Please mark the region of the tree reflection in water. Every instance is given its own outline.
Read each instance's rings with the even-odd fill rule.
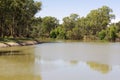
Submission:
[[[0,48],[0,72],[1,72],[0,75],[0,80],[41,80],[41,76],[39,74],[38,75],[36,70],[35,72],[35,63],[34,63],[35,61],[34,48],[30,46],[25,46],[23,47],[16,47],[4,48]]]
[[[104,74],[107,74],[110,70],[111,72],[111,67],[110,66],[106,64],[102,64],[94,62],[87,62],[87,63],[90,67],[90,68],[100,72]]]

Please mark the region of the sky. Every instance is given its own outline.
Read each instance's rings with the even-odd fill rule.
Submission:
[[[85,16],[92,10],[95,9],[99,8],[105,5],[109,7],[113,10],[113,15],[114,13],[116,17],[113,21],[112,19],[112,22],[116,22],[120,21],[120,0],[36,0],[34,1],[38,1],[42,2],[42,10],[38,12],[35,16],[37,17],[41,16],[39,17],[51,16],[55,17],[61,21],[62,21],[63,18],[70,15],[70,14],[75,13],[79,15],[80,17]]]

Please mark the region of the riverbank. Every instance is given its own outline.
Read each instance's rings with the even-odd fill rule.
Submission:
[[[30,38],[16,38],[18,39],[10,38],[0,38],[0,48],[10,47],[17,46],[23,46],[34,45],[43,43],[54,42],[56,41],[56,39],[46,38],[38,38],[34,39]]]
[[[56,42],[72,42],[70,41],[75,42],[103,42],[101,43],[106,42],[112,42],[112,41],[102,40],[65,40],[53,39],[49,38],[46,38],[42,39],[14,39],[16,40],[12,39],[8,39],[0,41],[0,48],[10,47],[17,46],[23,46],[34,45],[42,43],[50,43],[53,42],[51,43]],[[120,42],[120,41],[114,41],[115,42]]]
[[[26,46],[31,45],[40,44],[42,42],[34,40],[29,40],[31,41],[27,41],[17,42],[0,42],[0,48],[8,47],[19,46]]]

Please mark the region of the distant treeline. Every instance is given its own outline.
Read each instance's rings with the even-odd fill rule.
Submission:
[[[41,2],[36,2],[32,0],[4,0],[0,1],[0,37],[4,38],[5,37],[22,38],[20,37],[31,38],[48,38],[61,39],[80,40],[108,40],[112,41],[119,40],[120,38],[120,22],[116,23],[111,23],[111,20],[115,18],[115,15],[111,13],[113,12],[112,9],[107,6],[103,6],[100,8],[93,10],[92,10],[84,17],[82,17],[77,14],[72,14],[69,16],[63,18],[63,22],[64,23],[60,24],[58,19],[54,17],[50,16],[42,17],[44,18],[39,17],[37,18],[33,16],[36,14],[40,9],[41,11]]]

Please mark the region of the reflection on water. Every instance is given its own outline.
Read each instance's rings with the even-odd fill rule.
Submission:
[[[28,75],[15,75],[13,76],[0,76],[0,80],[41,80],[41,77],[40,76]]]
[[[47,43],[34,46],[21,47],[1,48],[0,49],[0,80],[119,80],[120,78],[120,54],[119,49],[120,51],[120,47],[119,43],[94,43],[76,42],[73,42],[69,43]]]
[[[81,80],[79,79],[86,80],[95,80],[93,79],[98,80],[118,80],[120,77],[120,66],[116,65],[117,66],[112,66],[105,64],[100,64],[96,62],[89,62],[75,61],[75,64],[73,60],[72,64],[71,61],[56,60],[52,61],[47,61],[43,60],[41,61],[40,62],[41,72],[42,80]]]
[[[102,64],[95,62],[85,62],[83,63],[88,64],[89,67],[94,70],[102,73],[105,74],[110,73],[108,72],[112,70],[111,66],[110,66],[106,64]],[[70,61],[71,64],[78,65],[80,62],[81,61]]]
[[[73,64],[78,64],[78,61],[74,60],[71,60],[70,63]]]
[[[34,61],[35,60],[34,51],[33,47],[13,47],[9,48],[1,48],[0,51],[0,80],[41,80],[41,79],[40,75],[36,74],[35,70],[35,66]]]
[[[69,42],[67,43],[49,43],[38,45],[36,46],[35,50],[35,54],[38,56],[40,56],[40,58],[36,58],[35,61],[39,66],[41,70],[41,74],[42,80],[116,80],[120,79],[120,54],[119,49],[120,51],[120,47],[119,43],[97,43],[75,42],[69,43]]]
[[[109,72],[110,70],[111,72],[111,67],[105,64],[101,64],[93,62],[87,62],[87,63],[90,67],[91,69],[99,71],[102,73],[104,73],[104,74]]]

